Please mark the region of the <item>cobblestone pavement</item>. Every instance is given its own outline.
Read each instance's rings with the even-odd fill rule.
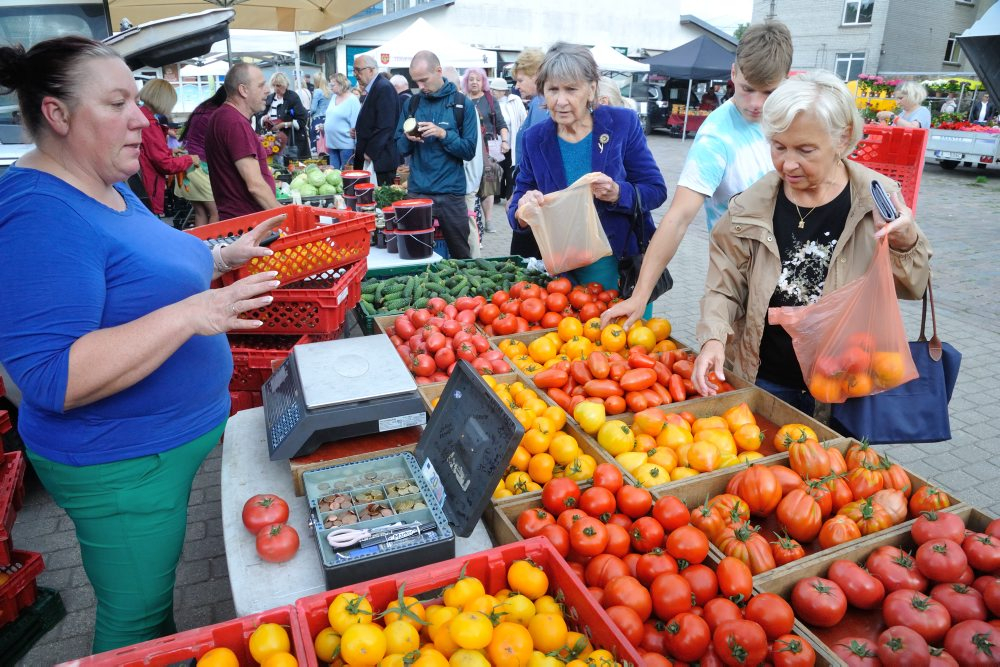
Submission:
[[[918,219],[933,244],[939,335],[964,353],[962,370],[951,406],[953,440],[947,443],[894,446],[887,448],[892,458],[993,515],[1000,514],[1000,388],[996,377],[1000,352],[1000,271],[997,260],[996,230],[1000,217],[1000,176],[997,172],[961,168],[948,172],[935,165],[927,165],[921,184]],[[16,547],[44,553],[46,568],[38,583],[60,591],[68,612],[66,618],[42,638],[20,664],[36,667],[88,655],[93,632],[95,601],[81,564],[71,521],[29,474],[26,499],[12,533]],[[177,578],[175,605],[177,626],[182,630],[231,619],[235,616],[223,546],[219,480],[221,456],[220,447],[209,456],[196,477],[189,507],[188,531]],[[698,215],[671,266],[676,286],[655,303],[655,313],[670,318],[677,338],[692,342],[707,261],[707,236],[703,214]],[[650,138],[650,145],[672,192],[690,142],[659,135]],[[510,234],[500,206],[494,209],[493,231],[484,238],[483,256],[508,255]],[[902,306],[910,337],[915,338],[919,320],[919,302]]]

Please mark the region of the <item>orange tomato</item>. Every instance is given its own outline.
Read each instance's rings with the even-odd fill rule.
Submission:
[[[852,374],[848,373],[843,377],[841,386],[843,394],[849,397],[862,397],[871,394],[874,388],[871,376],[866,373]]]
[[[803,442],[808,439],[815,440],[819,440],[818,436],[811,427],[801,424],[794,423],[782,425],[774,436],[773,443],[778,452],[786,452],[792,442]]]
[[[657,341],[655,334],[652,330],[645,326],[632,326],[627,333],[627,343],[629,347],[639,346],[643,346],[647,351],[651,351],[654,347]]]
[[[528,472],[532,480],[539,484],[544,484],[552,479],[555,465],[555,460],[550,454],[542,452],[534,455],[529,463]]]
[[[685,444],[689,444],[693,442],[693,437],[691,432],[672,423],[668,423],[656,438],[657,447],[664,448],[676,449]]]
[[[601,339],[602,328],[599,317],[594,317],[585,321],[583,328],[583,336],[595,343]]]
[[[840,379],[832,378],[819,374],[814,374],[810,380],[809,385],[810,394],[817,400],[823,403],[838,403],[843,402],[845,396],[842,390]]]
[[[528,464],[532,456],[530,452],[522,446],[520,444],[515,451],[509,465],[519,471],[526,472],[528,468]]]
[[[888,389],[896,386],[900,384],[905,374],[905,368],[903,359],[900,353],[896,352],[886,352],[876,351],[872,357],[872,370],[875,382],[878,386],[884,389]]]
[[[559,352],[558,345],[546,336],[542,336],[530,342],[527,349],[532,360],[539,363],[543,363],[556,356]]]
[[[593,342],[585,337],[575,336],[562,345],[561,351],[573,360],[586,359],[593,350]]]
[[[610,324],[601,331],[600,338],[603,349],[610,352],[617,352],[625,348],[627,341],[627,335],[623,328],[617,324]]]
[[[498,667],[521,667],[528,664],[532,654],[533,647],[532,637],[528,629],[520,624],[509,622],[501,622],[494,629],[491,641],[486,649],[487,655],[491,663]]]
[[[714,443],[707,441],[695,441],[688,452],[688,466],[700,472],[710,472],[718,468],[721,458],[720,450]]]
[[[658,343],[668,339],[672,331],[672,326],[669,320],[665,318],[657,318],[655,317],[648,320],[645,325],[648,328],[653,332],[656,342]]]
[[[719,416],[712,416],[710,417],[699,418],[695,420],[690,429],[693,434],[697,434],[699,431],[709,429],[722,429],[729,430],[729,425],[723,417]]]
[[[731,433],[737,431],[739,427],[748,424],[756,424],[756,420],[747,403],[744,402],[725,411],[722,416],[725,420]]]
[[[558,323],[557,331],[561,340],[568,341],[574,337],[582,336],[584,332],[584,326],[578,318],[574,317],[565,317]]]
[[[764,435],[756,424],[748,424],[741,425],[733,434],[737,448],[741,451],[757,451],[761,447],[764,437]]]

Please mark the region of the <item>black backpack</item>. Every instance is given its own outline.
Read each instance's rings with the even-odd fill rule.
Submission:
[[[457,127],[457,132],[461,136],[464,123],[465,107],[467,100],[464,94],[456,90],[452,94],[449,102],[447,106],[453,110]],[[411,95],[408,105],[408,118],[415,118],[415,113],[423,94]]]

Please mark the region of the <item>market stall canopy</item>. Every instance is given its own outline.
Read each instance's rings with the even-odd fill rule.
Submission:
[[[137,24],[187,13],[195,13],[204,9],[207,4],[236,9],[236,17],[231,27],[285,31],[324,31],[377,3],[372,0],[179,0],[175,1],[155,0],[107,0],[113,27],[117,27],[122,19],[126,18],[133,24]]]
[[[229,25],[233,20],[235,12],[230,9],[214,9],[191,14],[156,20],[134,26],[106,38],[104,42],[120,53],[132,70],[142,67],[156,67],[197,57],[208,53],[213,43],[226,39],[229,33]]]
[[[993,5],[982,17],[958,38],[959,44],[975,70],[986,86],[994,100],[1000,99],[1000,3]]]
[[[420,50],[429,50],[437,55],[443,66],[453,66],[457,68],[467,68],[471,67],[492,68],[496,67],[496,52],[478,49],[456,40],[448,34],[434,27],[422,18],[418,18],[408,27],[395,37],[378,47],[359,55],[371,56],[381,68],[408,68],[414,55]]]
[[[703,80],[728,79],[735,59],[735,54],[721,46],[706,36],[702,36],[676,48],[643,60],[650,68],[651,73],[673,78]]]
[[[594,45],[590,50],[600,70],[605,71],[629,73],[634,72],[647,72],[651,69],[649,65],[629,58],[611,47],[606,45]]]

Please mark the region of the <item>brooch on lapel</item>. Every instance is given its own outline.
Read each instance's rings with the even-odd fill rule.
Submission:
[[[601,134],[598,140],[599,144],[599,153],[603,153],[603,149],[605,144],[610,140],[610,136],[606,133]]]

